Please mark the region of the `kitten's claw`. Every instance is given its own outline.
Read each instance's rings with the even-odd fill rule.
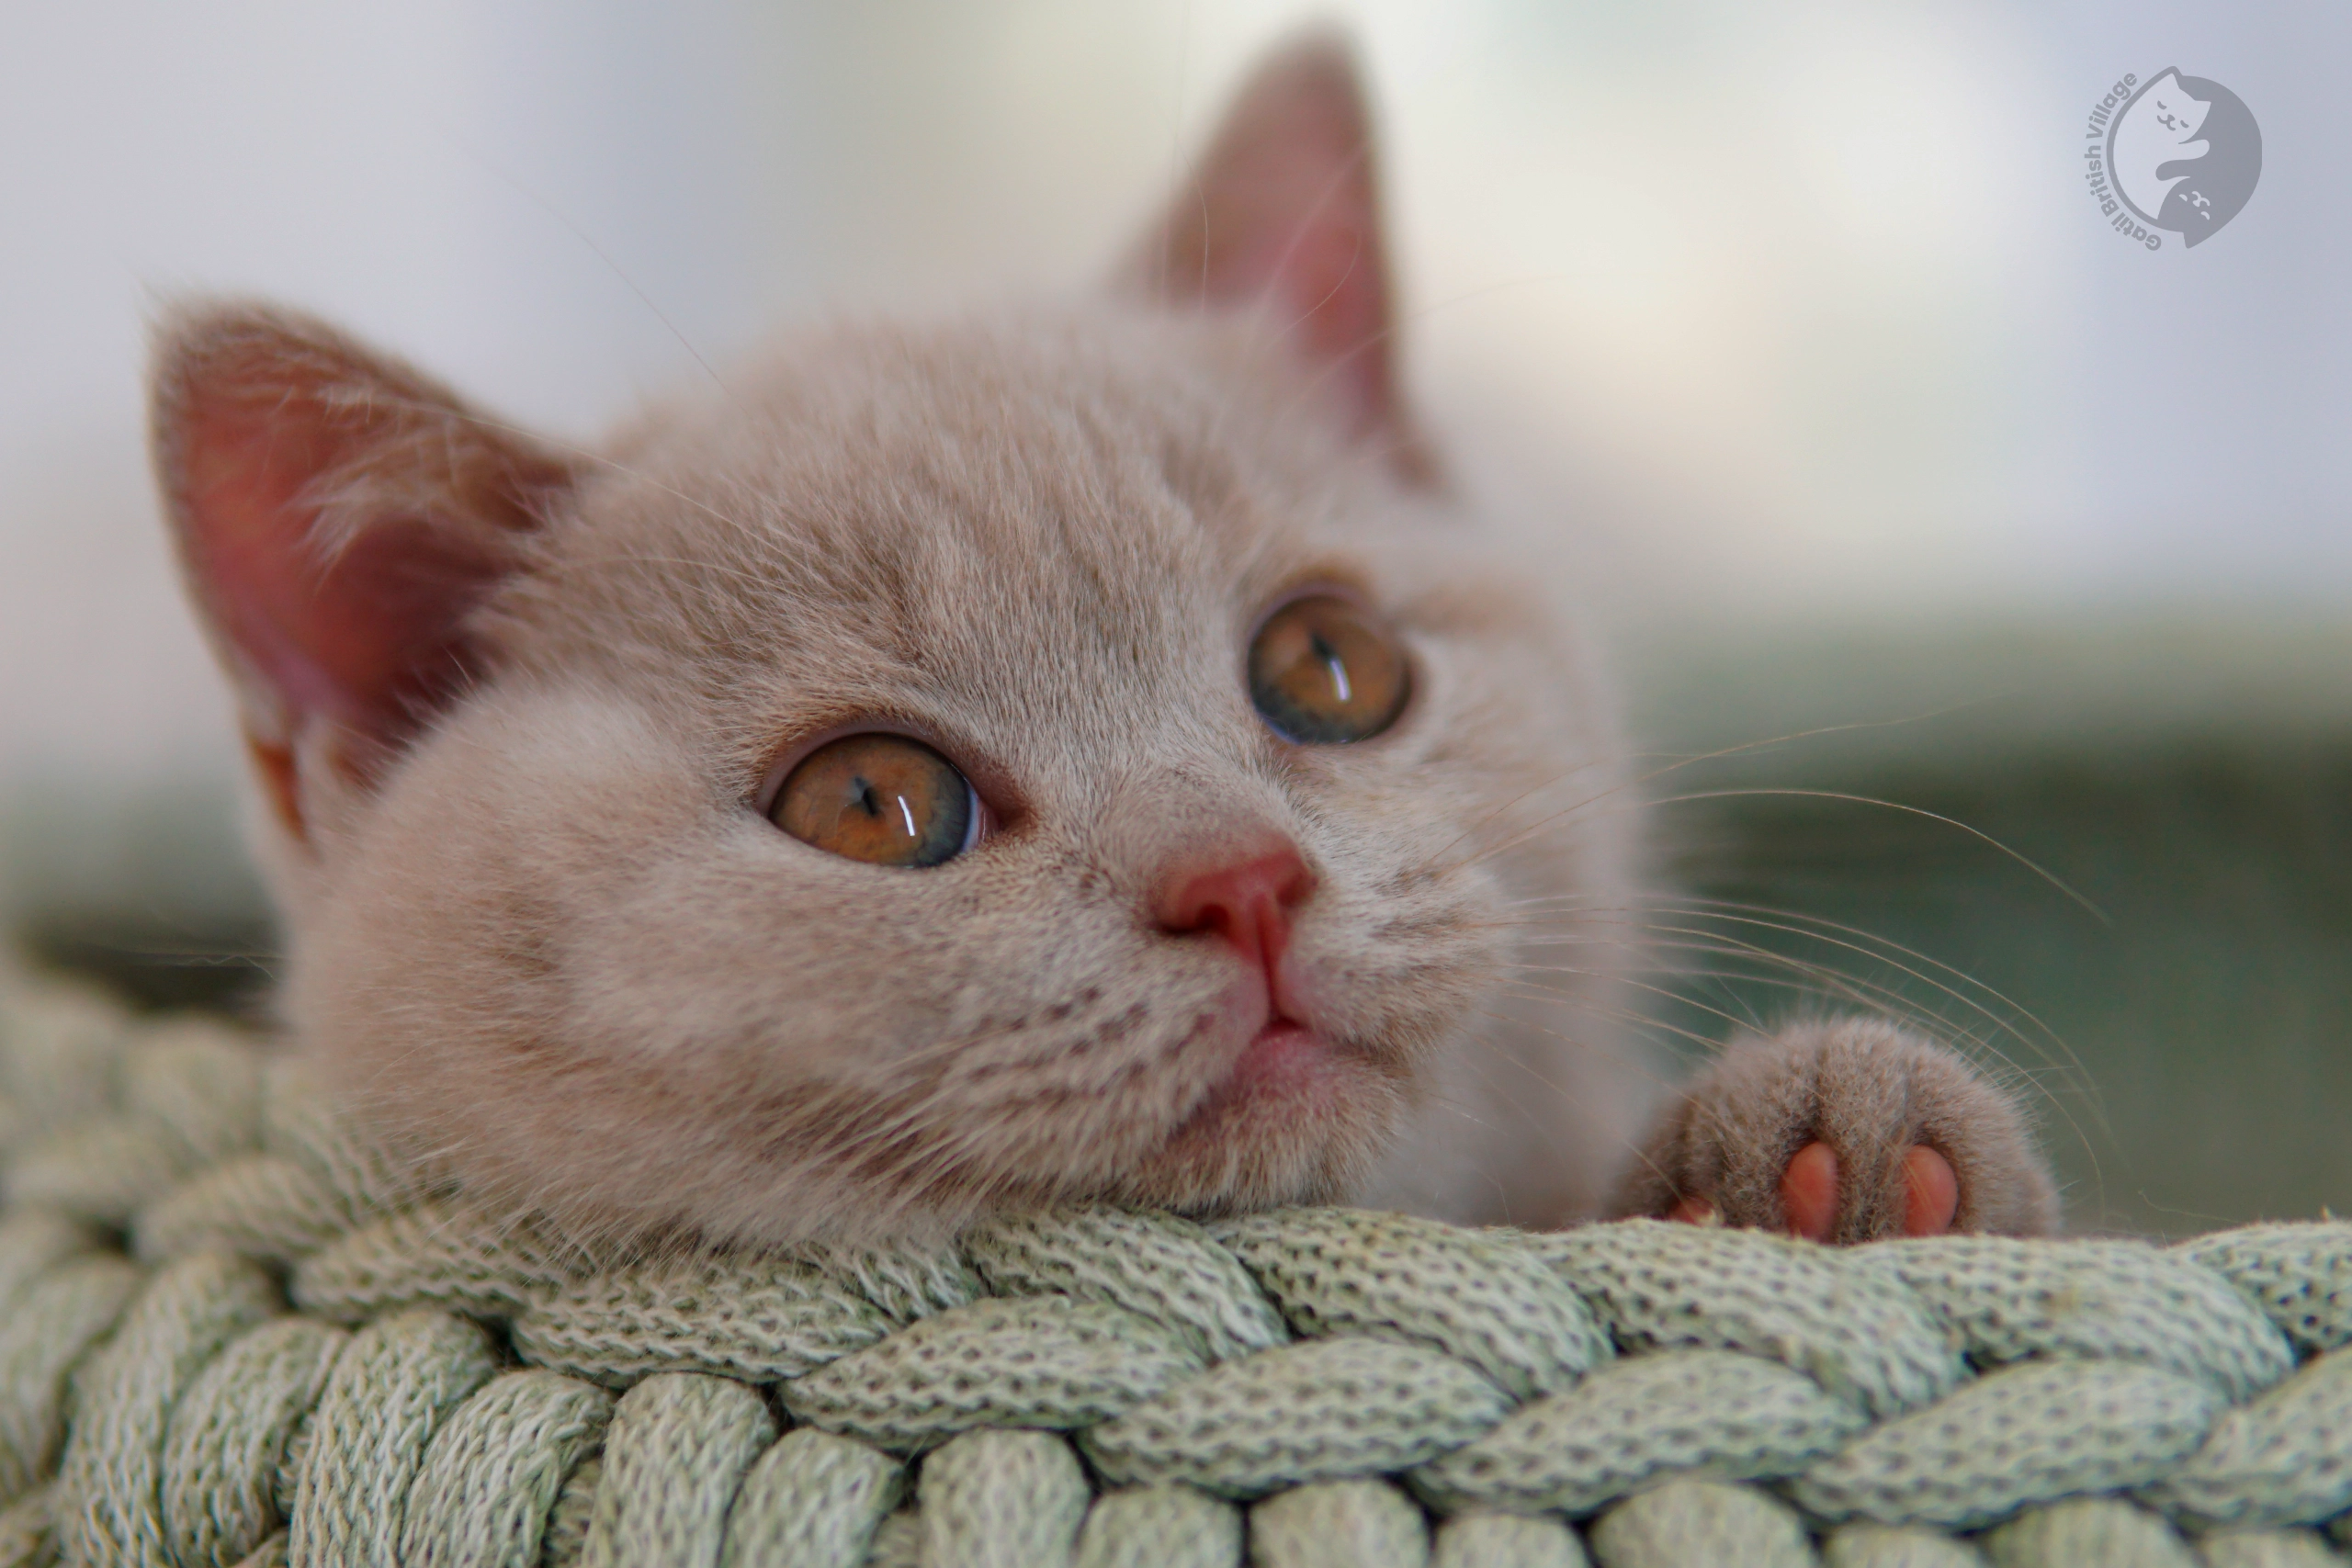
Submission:
[[[1703,1225],[1720,1224],[1721,1221],[1713,1204],[1705,1199],[1694,1196],[1687,1196],[1679,1200],[1666,1216],[1674,1222]]]
[[[1620,1193],[1617,1211],[1693,1223],[1776,1229],[1816,1242],[1854,1242],[1889,1236],[1931,1236],[1956,1230],[2034,1235],[2056,1228],[2055,1191],[2016,1104],[1953,1053],[1879,1021],[1858,1019],[1792,1028],[1774,1039],[1743,1038],[1690,1085],[1661,1121]]]

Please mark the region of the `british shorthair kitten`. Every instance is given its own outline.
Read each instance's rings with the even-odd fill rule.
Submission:
[[[1951,1052],[1866,1018],[1740,1041],[1664,1110],[1620,1021],[1639,1006],[1623,939],[1642,865],[1610,688],[1524,560],[1499,554],[1407,408],[1363,107],[1346,50],[1318,38],[1261,66],[1161,222],[1097,293],[935,322],[876,322],[788,339],[718,393],[659,406],[592,451],[531,437],[319,322],[263,306],[197,304],[164,325],[154,377],[154,445],[164,499],[195,599],[236,689],[262,802],[258,833],[289,943],[281,1011],[293,1041],[421,1172],[594,1236],[677,1234],[761,1243],[940,1235],[994,1208],[1091,1199],[1205,1213],[1329,1200],[1545,1227],[1615,1211],[1711,1219],[1839,1240],[1957,1227],[2032,1234],[2054,1224],[2055,1195],[2015,1106]]]

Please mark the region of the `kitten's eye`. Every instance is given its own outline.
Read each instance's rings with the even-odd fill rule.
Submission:
[[[1249,677],[1252,700],[1259,712],[1278,733],[1301,743],[1340,743],[1365,739],[1389,728],[1405,704],[1408,682],[1406,660],[1396,641],[1365,611],[1334,596],[1298,599],[1277,611],[1261,628],[1250,650]]]
[[[928,867],[952,859],[971,846],[979,814],[974,790],[957,769],[932,748],[902,736],[870,733],[847,736],[820,747],[798,763],[786,780],[769,813],[773,821],[788,834],[817,848],[857,861],[895,867]]]

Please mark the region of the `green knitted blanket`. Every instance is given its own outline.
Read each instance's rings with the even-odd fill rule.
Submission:
[[[1087,1210],[998,1223],[948,1250],[594,1258],[408,1189],[338,1122],[299,1067],[217,1023],[134,1021],[91,995],[16,979],[0,989],[0,1564],[899,1565],[1135,1568],[1807,1564],[2335,1563],[2352,1489],[2352,1224],[2277,1224],[2221,1233],[2181,1246],[1960,1238],[1833,1251],[1759,1235],[1641,1222],[1537,1235],[1327,1209],[1202,1224],[1161,1213]]]

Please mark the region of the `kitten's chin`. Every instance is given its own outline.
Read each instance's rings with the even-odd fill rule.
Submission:
[[[1279,1016],[1263,1025],[1227,1073],[1176,1130],[1170,1144],[1181,1142],[1204,1122],[1214,1126],[1241,1111],[1265,1108],[1268,1100],[1289,1100],[1292,1108],[1310,1113],[1343,1089],[1344,1070],[1334,1048],[1306,1026]]]
[[[1191,1211],[1230,1211],[1345,1198],[1391,1135],[1406,1100],[1399,1067],[1371,1053],[1330,1040],[1306,1027],[1278,1016],[1262,1026],[1220,1079],[1125,1183],[1128,1198]]]

